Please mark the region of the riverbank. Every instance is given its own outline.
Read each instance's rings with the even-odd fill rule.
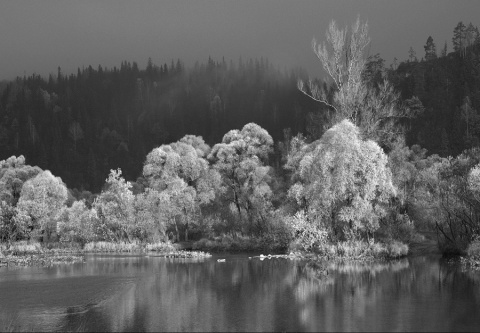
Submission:
[[[261,252],[278,253],[288,253],[288,244],[273,244],[261,238],[239,236],[234,238],[230,236],[225,235],[209,239],[203,238],[198,241],[187,244],[181,244],[182,248],[198,251],[204,251],[216,253],[229,253],[242,252],[249,253],[247,252],[257,253]]]
[[[32,266],[48,267],[50,266],[64,264],[69,264],[86,261],[83,255],[63,255],[41,254],[32,254],[30,255],[11,255],[3,256],[0,260],[0,267]]]
[[[267,259],[281,257],[292,259],[301,259],[313,261],[361,261],[392,260],[410,256],[433,255],[441,255],[434,233],[425,232],[418,240],[407,245],[397,241],[381,242],[350,241],[318,246],[309,251],[305,251],[299,244],[290,244],[289,248],[268,246],[259,239],[240,237],[236,239],[227,236],[214,239],[202,239],[196,242],[185,242],[173,244],[169,242],[160,242],[147,244],[134,242],[91,242],[84,245],[73,243],[50,243],[44,244],[22,241],[9,244],[0,244],[0,266],[47,266],[59,264],[67,264],[84,261],[85,254],[104,253],[140,253],[150,256],[173,258],[208,258],[213,256],[209,253],[233,253],[237,252],[254,253],[264,253],[258,258]],[[464,258],[464,262],[470,266],[475,267],[480,266],[479,258],[474,255],[478,252],[472,246],[471,255]]]
[[[171,258],[181,258],[185,259],[194,258],[206,258],[211,257],[211,253],[200,251],[187,251],[180,249],[173,244],[160,242],[151,244],[130,243],[122,242],[117,243],[107,242],[93,242],[85,244],[83,247],[78,244],[72,244],[52,243],[42,244],[34,242],[21,241],[9,244],[0,244],[0,267],[25,266],[40,266],[44,267],[61,264],[68,264],[80,262],[85,262],[85,254],[106,253],[140,253],[152,256]]]
[[[342,260],[363,260],[386,259],[396,259],[407,256],[409,252],[409,246],[398,241],[380,242],[350,241],[334,243],[328,243],[313,247],[308,252],[299,244],[293,243],[288,246],[278,246],[276,247],[268,246],[260,240],[256,239],[239,237],[235,239],[227,236],[214,239],[202,239],[190,245],[192,249],[217,253],[246,252],[258,252],[283,254],[288,253],[297,258],[329,260],[337,259]]]

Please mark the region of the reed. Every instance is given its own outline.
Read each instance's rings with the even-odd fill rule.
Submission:
[[[97,253],[104,252],[134,252],[141,251],[142,247],[140,243],[134,242],[130,243],[124,242],[115,243],[111,242],[100,241],[96,242],[90,242],[84,245],[84,252],[93,252]]]

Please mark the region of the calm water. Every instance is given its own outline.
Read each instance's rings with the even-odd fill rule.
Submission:
[[[223,255],[227,262],[217,262],[217,257],[201,261],[170,259],[140,256],[96,256],[88,256],[85,263],[47,268],[0,269],[0,330],[124,331],[360,331],[393,331],[430,330],[439,331],[480,331],[480,272],[465,272],[455,265],[445,263],[437,257],[420,257],[384,264],[359,264],[327,265],[319,269],[298,261],[283,259],[248,259],[248,255]]]

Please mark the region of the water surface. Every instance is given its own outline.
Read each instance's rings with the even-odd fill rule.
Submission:
[[[262,260],[239,254],[221,256],[226,262],[217,262],[217,257],[197,261],[190,259],[169,259],[157,257],[92,255],[87,257],[87,262],[48,268],[0,268],[0,330],[68,331],[427,331],[480,331],[480,273],[462,270],[459,266],[446,263],[438,257],[419,257],[381,264],[336,264],[308,265],[304,262],[280,258]]]

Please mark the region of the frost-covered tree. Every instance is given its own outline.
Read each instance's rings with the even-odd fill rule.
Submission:
[[[25,164],[25,159],[23,155],[19,156],[12,156],[5,160],[0,161],[0,199],[13,206],[16,206],[20,195],[23,184],[28,180],[34,177],[43,171],[38,166],[32,166]]]
[[[246,218],[252,223],[262,221],[264,221],[271,204],[272,191],[269,185],[270,179],[270,168],[267,164],[269,155],[272,152],[273,140],[266,130],[253,123],[249,123],[240,130],[232,130],[225,134],[221,143],[215,145],[208,157],[214,167],[221,175],[226,191],[225,197],[227,201],[231,203],[233,209],[241,219]]]
[[[137,194],[135,197],[134,210],[135,208],[135,226],[134,235],[141,240],[160,241],[165,238],[165,232],[170,216],[168,213],[170,202],[164,200],[165,198],[161,193],[148,187],[145,192]]]
[[[49,237],[52,233],[56,231],[56,219],[67,199],[67,188],[60,178],[53,176],[49,170],[40,173],[33,178],[25,182],[22,188],[20,198],[18,202],[17,209],[27,215],[31,218],[31,229],[44,236],[43,240],[46,240],[45,236]]]
[[[399,95],[394,90],[391,84],[386,79],[378,85],[373,85],[365,80],[369,77],[364,75],[366,67],[365,51],[370,41],[368,34],[368,24],[361,22],[359,17],[352,26],[348,35],[348,28],[338,28],[335,21],[331,22],[326,34],[326,41],[320,44],[315,39],[311,42],[313,49],[332,83],[330,88],[327,84],[319,85],[311,80],[307,82],[298,80],[298,89],[313,99],[325,105],[333,113],[330,117],[330,127],[346,118],[358,126],[364,137],[371,139],[383,146],[390,146],[403,132],[400,121],[408,116],[399,103]],[[332,98],[331,87],[335,91]]]
[[[122,172],[119,168],[118,170],[111,170],[109,176],[106,181],[106,188],[94,201],[93,207],[97,213],[99,219],[96,232],[100,238],[109,241],[120,241],[131,240],[131,235],[134,222],[133,210],[134,200],[134,196],[131,190],[131,184],[121,176]]]
[[[480,235],[480,195],[479,191],[480,177],[480,169],[478,164],[480,160],[480,151],[477,147],[466,151],[456,157],[441,158],[437,155],[431,155],[419,164],[419,172],[414,202],[412,203],[415,221],[425,227],[434,227],[437,232],[440,249],[447,253],[461,253],[466,250],[469,243]]]
[[[22,239],[27,232],[27,224],[30,219],[21,219],[18,214],[17,209],[4,201],[0,201],[0,242],[14,241],[18,239]]]
[[[185,135],[184,137],[179,140],[179,142],[180,142],[190,145],[195,149],[198,156],[198,157],[205,158],[207,157],[209,152],[210,152],[210,146],[204,142],[203,138],[201,136],[189,135]]]
[[[29,226],[31,226],[31,218],[24,212],[19,212],[17,205],[21,192],[23,186],[26,181],[33,178],[43,171],[40,168],[35,166],[26,165],[24,156],[22,155],[17,157],[13,156],[5,160],[0,161],[0,240],[12,241],[28,237],[29,231]]]
[[[364,52],[370,41],[368,34],[368,24],[360,22],[359,17],[356,22],[352,25],[350,36],[347,37],[348,32],[348,28],[342,29],[338,28],[335,21],[331,21],[326,36],[327,41],[320,44],[314,38],[311,44],[316,55],[319,59],[323,68],[333,82],[336,92],[333,102],[328,100],[326,91],[311,81],[308,82],[308,87],[310,91],[309,96],[314,99],[334,109],[340,119],[349,118],[356,124],[359,110],[358,107],[358,101],[364,93],[362,88],[362,75],[365,65],[365,61]],[[303,81],[299,81],[299,89],[307,94]]]
[[[395,193],[390,170],[387,165],[387,157],[376,143],[370,140],[363,140],[357,127],[348,120],[344,120],[330,129],[318,140],[304,146],[289,158],[288,167],[293,168],[295,182],[289,190],[289,196],[295,199],[300,207],[306,211],[310,222],[318,225],[330,231],[332,236],[338,236],[351,234],[356,235],[360,232],[364,232],[367,236],[379,228],[379,219],[386,215],[385,207]]]
[[[202,207],[208,204],[215,198],[216,192],[220,185],[220,176],[217,171],[210,168],[208,163],[204,157],[209,150],[202,138],[189,135],[177,142],[167,145],[163,145],[152,150],[147,156],[143,170],[143,175],[147,181],[150,188],[160,193],[160,199],[163,203],[164,216],[176,227],[178,237],[178,222],[185,226],[185,239],[188,239],[189,224],[198,222]]]
[[[95,233],[98,222],[96,211],[92,208],[89,209],[86,205],[84,199],[73,203],[71,207],[65,208],[61,218],[57,224],[57,231],[60,237],[60,241],[65,242],[77,242],[83,245],[96,239],[96,235]]]

